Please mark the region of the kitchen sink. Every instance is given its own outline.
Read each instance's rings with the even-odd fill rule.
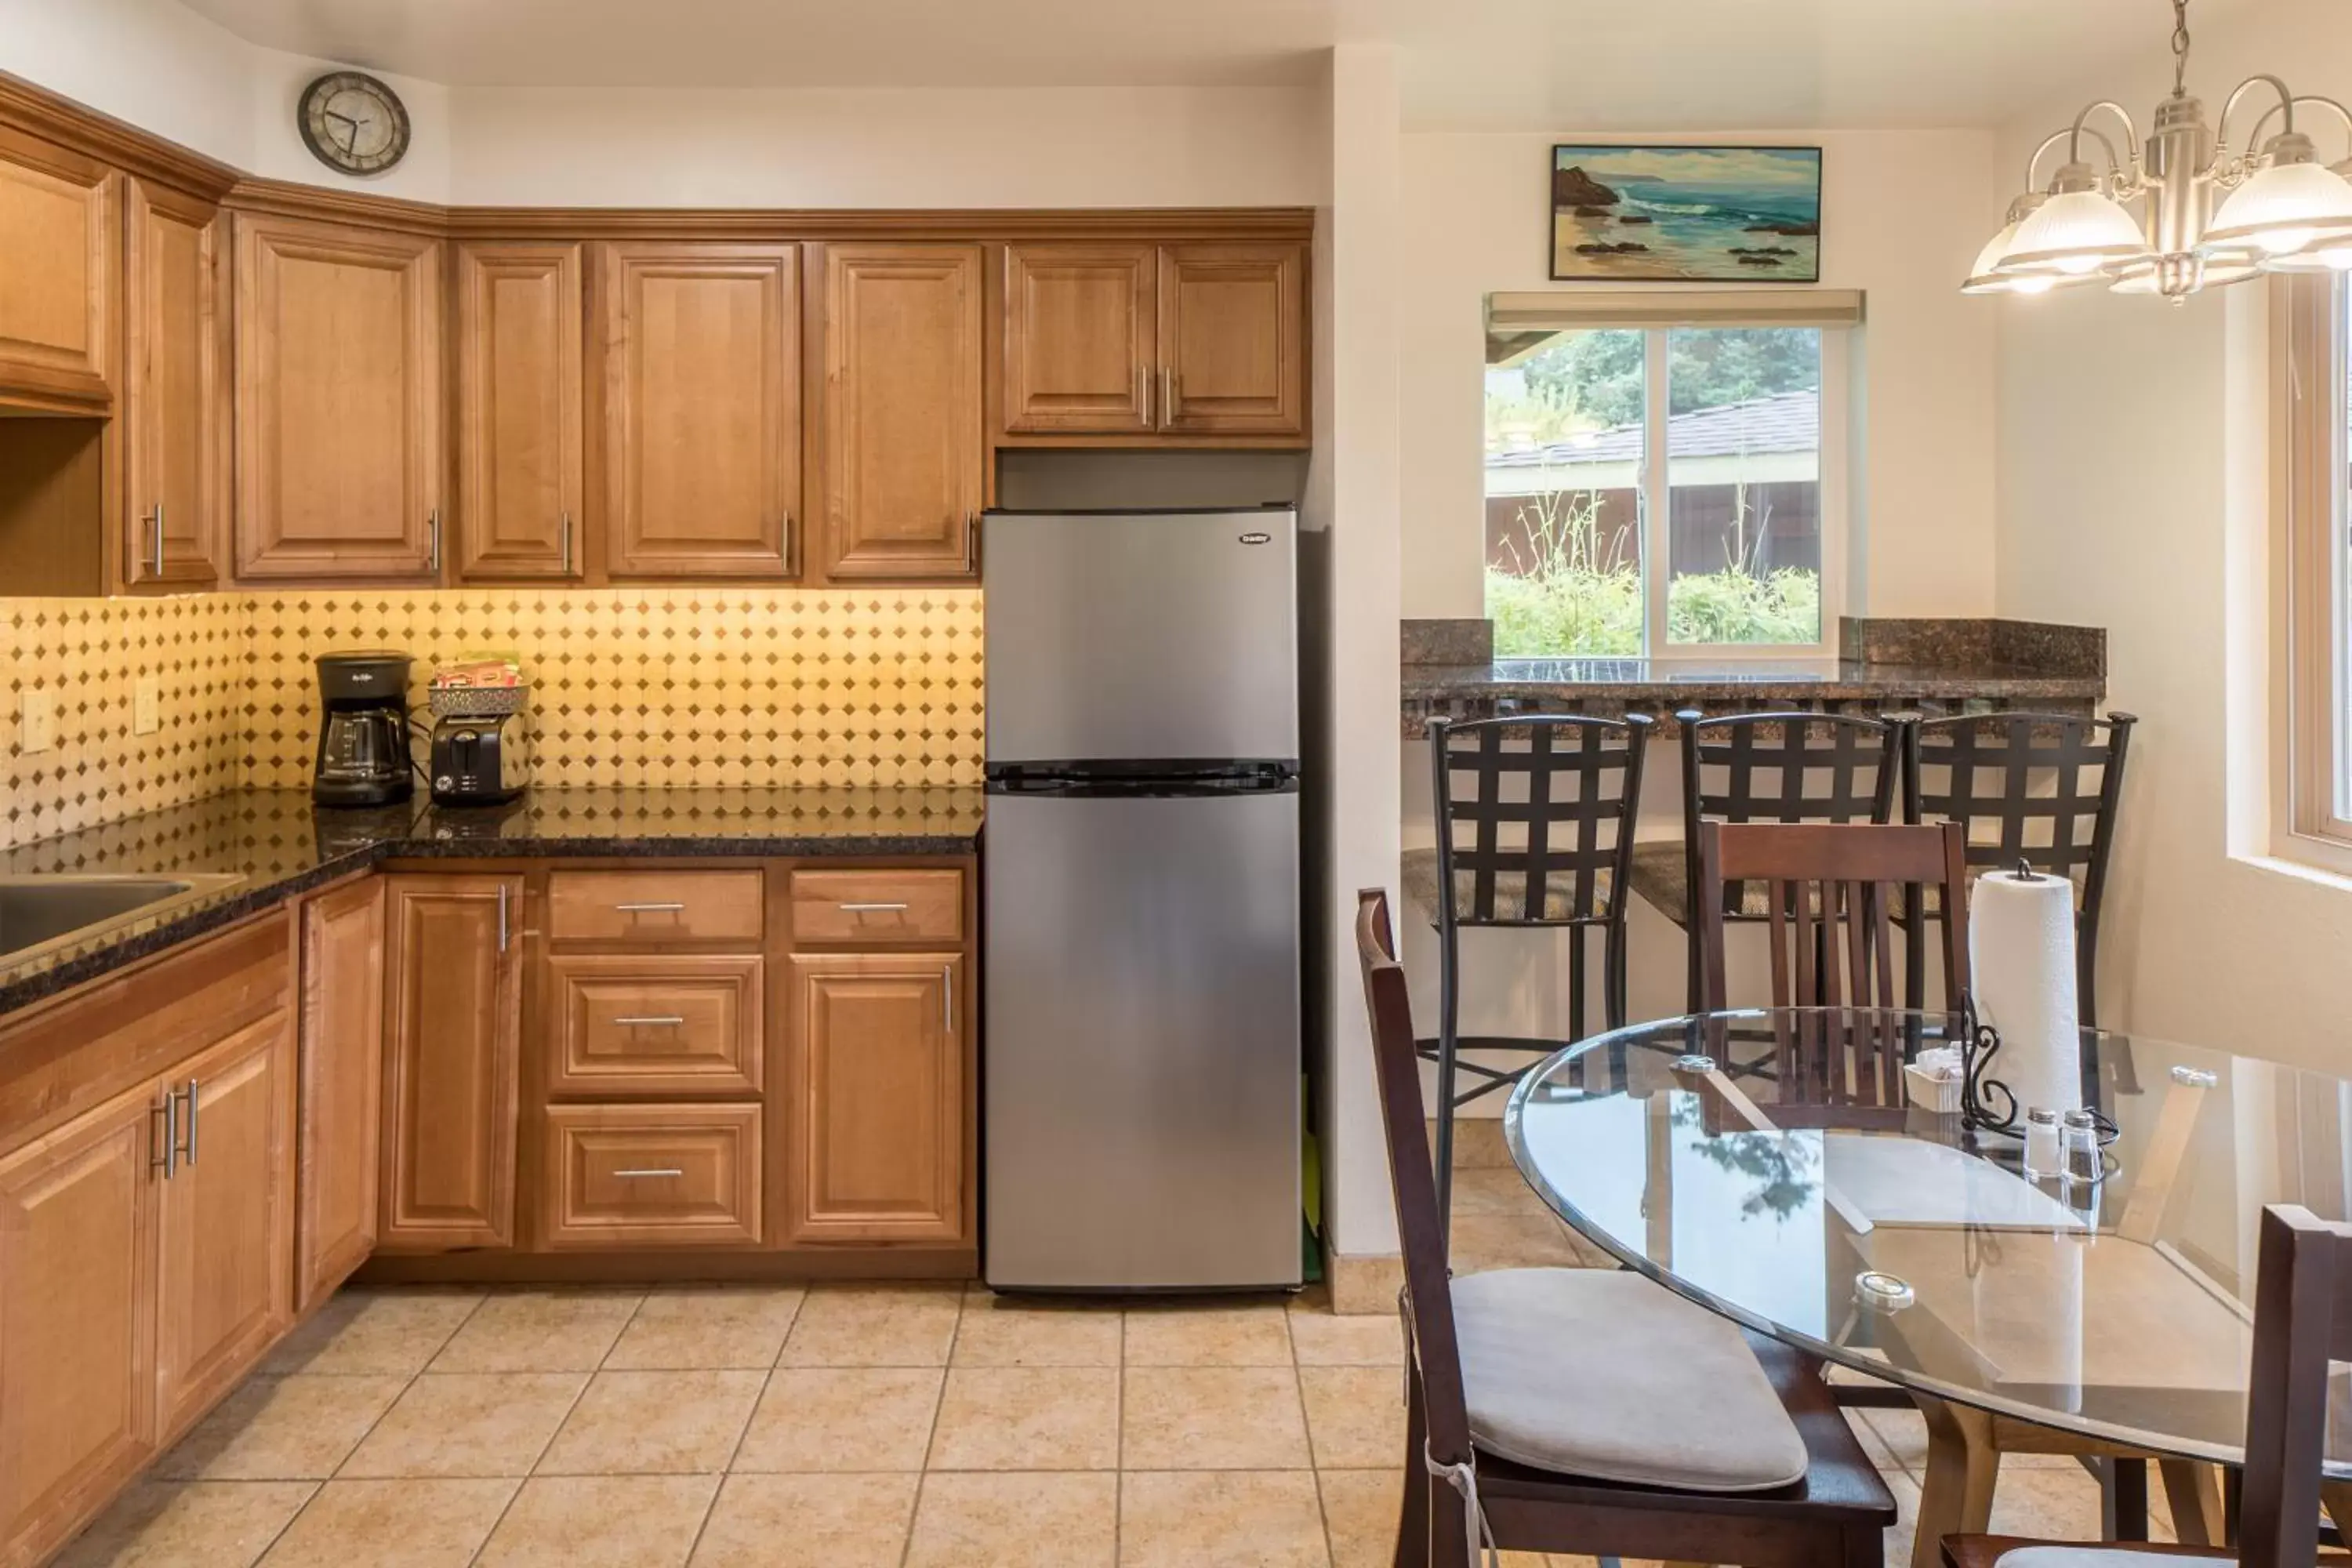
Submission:
[[[38,948],[79,939],[122,921],[151,917],[243,879],[234,873],[193,873],[177,876],[66,874],[0,877],[0,961],[18,958]]]

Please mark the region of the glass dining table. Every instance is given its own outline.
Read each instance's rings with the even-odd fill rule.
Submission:
[[[2242,1460],[2258,1214],[2266,1203],[2301,1203],[2326,1218],[2344,1218],[2352,1181],[2352,1082],[2253,1058],[2086,1028],[2081,1037],[2086,1100],[2115,1125],[2094,1183],[2026,1175],[2016,1138],[1963,1130],[1960,1117],[1911,1105],[1903,1064],[1957,1030],[1942,1015],[1777,1008],[1714,1014],[1637,1025],[1579,1042],[1526,1075],[1506,1109],[1506,1137],[1520,1172],[1560,1217],[1623,1263],[1711,1310],[1820,1357],[1927,1396],[2160,1455],[2237,1464]],[[2340,1370],[2331,1391],[2327,1474],[2352,1479],[2352,1407]]]

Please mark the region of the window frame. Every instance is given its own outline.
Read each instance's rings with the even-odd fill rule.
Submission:
[[[1858,483],[1853,470],[1851,386],[1865,315],[1860,290],[1811,289],[1785,293],[1735,289],[1683,294],[1628,289],[1571,295],[1562,290],[1488,295],[1487,331],[1539,330],[1559,332],[1638,330],[1644,337],[1643,439],[1637,493],[1644,613],[1640,658],[1684,662],[1741,663],[1838,658],[1848,586],[1851,511]],[[1675,330],[1790,328],[1814,329],[1821,342],[1818,472],[1822,560],[1819,637],[1805,643],[1678,643],[1670,641],[1671,515],[1667,426],[1670,370],[1669,334]],[[1570,658],[1609,657],[1564,652],[1536,657]]]
[[[1836,657],[1840,619],[1843,612],[1847,450],[1847,363],[1851,355],[1850,328],[1811,325],[1820,336],[1817,449],[1821,568],[1819,636],[1810,643],[1674,643],[1669,613],[1673,560],[1671,559],[1670,335],[1675,330],[1719,330],[1716,323],[1696,323],[1689,329],[1663,324],[1644,328],[1645,387],[1640,514],[1645,613],[1643,630],[1644,658],[1753,661]]]
[[[2281,647],[2284,705],[2273,851],[2338,872],[2352,873],[2352,815],[2346,796],[2352,792],[2352,637],[2347,637],[2352,595],[2347,589],[2347,282],[2340,275],[2303,275],[2274,278],[2271,298],[2274,509],[2280,519],[2284,561]]]

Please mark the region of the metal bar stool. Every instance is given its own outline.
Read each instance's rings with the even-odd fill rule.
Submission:
[[[2021,858],[2046,874],[2066,877],[2076,883],[2078,1012],[2084,1025],[2095,1025],[2096,954],[2105,889],[2134,715],[2114,711],[2104,720],[2045,712],[2015,711],[1909,721],[1904,759],[1904,811],[1907,822],[1958,822],[1967,835],[1967,865],[1985,868],[2013,867]],[[1924,1004],[1925,921],[1906,920],[1907,1002],[1915,1010]],[[1937,891],[1930,888],[1921,901],[1927,921],[1941,918]]]
[[[1429,725],[1437,847],[1404,856],[1404,889],[1439,932],[1441,955],[1440,1033],[1416,1047],[1438,1069],[1437,1195],[1441,1222],[1449,1221],[1454,1111],[1487,1094],[1508,1089],[1543,1058],[1583,1035],[1588,1005],[1587,931],[1603,931],[1601,1000],[1609,1028],[1626,1022],[1625,902],[1644,753],[1652,721],[1645,717],[1514,716],[1457,723],[1434,719]],[[1459,1036],[1459,932],[1467,928],[1563,928],[1576,932],[1570,950],[1570,1039]],[[1458,1059],[1463,1049],[1520,1053],[1527,1063],[1510,1070]],[[1457,1072],[1480,1080],[1457,1094]]]
[[[1892,721],[1864,715],[1787,711],[1727,715],[1711,719],[1687,709],[1675,714],[1682,731],[1684,843],[1644,845],[1633,857],[1633,889],[1686,931],[1689,1011],[1703,1010],[1704,931],[1692,911],[1699,879],[1699,824],[1709,819],[1729,823],[1886,823],[1892,820],[1900,765],[1902,730]],[[1723,905],[1725,921],[1752,922],[1769,918],[1761,883],[1727,889]]]

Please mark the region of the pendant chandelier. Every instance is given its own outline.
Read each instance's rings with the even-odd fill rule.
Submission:
[[[2227,99],[2218,130],[2208,127],[2202,101],[2185,90],[2189,41],[2186,0],[2173,0],[2175,89],[2158,107],[2144,149],[2130,114],[2112,100],[2093,103],[2038,147],[2029,162],[2025,192],[2011,203],[2005,226],[1980,252],[1961,291],[1971,294],[2034,293],[2099,282],[2117,293],[2158,295],[2178,303],[2204,289],[2244,280],[2265,271],[2352,271],[2352,156],[2331,167],[2319,162],[2311,139],[2298,125],[2298,109],[2323,109],[2340,120],[2352,141],[2352,112],[2331,98],[2295,95],[2273,74],[2250,76]],[[2232,152],[2229,138],[2231,117],[2249,94],[2265,90],[2275,99],[2247,130],[2242,151]],[[2045,188],[2037,184],[2042,159],[2063,142],[2067,158]],[[2104,111],[2123,126],[2125,153],[2092,121]],[[2086,139],[2103,152],[2104,169],[2084,160]]]

